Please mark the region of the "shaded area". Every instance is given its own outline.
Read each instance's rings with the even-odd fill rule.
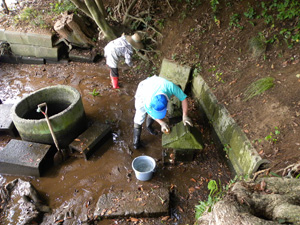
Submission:
[[[142,78],[133,76],[129,73],[123,73],[124,66],[120,70],[120,90],[112,90],[109,77],[109,71],[104,66],[104,61],[95,64],[75,63],[51,65],[16,65],[2,64],[0,72],[2,79],[0,86],[0,96],[4,104],[17,102],[20,98],[38,89],[51,85],[63,84],[73,86],[80,92],[87,117],[90,125],[95,121],[108,124],[112,127],[113,138],[107,141],[86,160],[81,154],[75,154],[59,166],[48,170],[41,178],[27,177],[23,179],[31,182],[46,200],[53,213],[45,215],[43,224],[48,224],[58,220],[79,221],[92,223],[95,219],[93,215],[98,198],[102,195],[114,192],[122,192],[133,191],[142,189],[146,191],[157,188],[167,188],[170,192],[170,213],[169,218],[164,218],[166,224],[179,224],[194,223],[194,208],[198,201],[207,198],[207,182],[211,179],[220,180],[225,184],[230,178],[230,173],[223,156],[217,149],[204,118],[193,105],[190,99],[190,106],[191,116],[197,128],[203,134],[204,149],[196,154],[194,161],[190,162],[178,162],[174,164],[163,164],[162,156],[161,135],[152,136],[143,128],[142,139],[146,146],[137,151],[132,149],[132,134],[134,110],[134,95],[138,83]],[[137,180],[131,167],[131,163],[134,158],[143,154],[152,156],[157,161],[157,170],[150,181],[142,182]],[[138,221],[146,221],[150,224],[159,224],[163,218],[139,218]],[[11,137],[5,135],[0,135],[0,152]],[[128,218],[115,219],[120,224],[129,224],[135,220]],[[11,176],[3,176],[1,182],[3,184],[16,178]],[[111,224],[113,220],[105,219],[96,222],[100,224]],[[94,89],[100,93],[96,96],[91,95]],[[155,123],[153,127],[159,130],[159,125]]]

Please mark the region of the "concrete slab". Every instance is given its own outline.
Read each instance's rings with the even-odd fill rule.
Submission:
[[[13,105],[14,104],[0,104],[0,132],[4,132],[10,135],[11,136],[15,137],[17,133],[17,132],[14,125],[12,120],[10,116],[10,111]]]
[[[84,158],[87,160],[90,155],[96,150],[95,146],[104,142],[107,138],[107,137],[111,132],[111,128],[109,125],[100,123],[99,122],[95,122],[84,132],[75,139],[69,146],[70,150],[75,150],[83,154]]]
[[[162,147],[166,148],[183,149],[203,149],[203,147],[202,134],[194,127],[186,126],[185,127],[181,121],[180,123],[175,124],[175,126],[171,128],[171,130],[170,134],[163,134],[162,137]]]
[[[200,105],[200,109],[203,110],[207,117],[212,123],[214,129],[219,139],[224,146],[229,145],[231,149],[226,152],[233,167],[236,173],[240,175],[251,174],[255,173],[261,167],[269,167],[270,162],[266,159],[262,159],[261,157],[248,139],[246,135],[231,116],[227,110],[223,105],[219,103],[216,97],[210,89],[208,85],[200,75],[196,75],[198,76],[193,76],[192,89],[192,93],[194,97]]]
[[[180,86],[182,89],[184,91],[187,85],[191,71],[191,67],[182,65],[179,65],[178,63],[171,61],[167,59],[163,59],[159,76],[167,79]]]
[[[163,59],[162,65],[161,66],[161,70],[159,76],[164,78],[180,86],[183,91],[185,91],[185,89],[189,80],[190,72],[191,74],[191,67],[187,66],[179,65],[178,63],[171,61],[167,59]],[[172,97],[169,102],[168,107],[168,114],[170,118],[176,117],[181,115],[182,111],[181,107],[181,103],[176,97]]]
[[[48,169],[53,163],[53,157],[55,153],[55,149],[50,145],[36,143],[12,139],[0,152],[0,173],[2,174],[30,176],[40,177],[44,171]]]
[[[94,214],[95,216],[99,216],[105,218],[130,217],[154,217],[165,216],[169,214],[169,201],[170,203],[169,194],[169,190],[165,188],[160,188],[158,189],[153,189],[148,191],[142,190],[144,191],[121,192],[115,193],[110,193],[102,195],[98,200]]]

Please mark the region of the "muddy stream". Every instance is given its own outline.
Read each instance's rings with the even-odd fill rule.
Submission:
[[[78,154],[71,157],[59,166],[51,168],[38,178],[32,177],[19,177],[24,180],[30,181],[43,197],[54,213],[59,214],[59,210],[68,208],[73,210],[75,215],[84,214],[92,214],[98,199],[101,195],[114,191],[130,191],[140,189],[148,189],[160,187],[168,187],[171,191],[170,219],[164,224],[192,224],[194,220],[194,209],[199,200],[206,200],[208,195],[207,184],[210,179],[220,180],[224,186],[232,176],[229,170],[224,157],[216,147],[211,134],[201,114],[195,110],[189,114],[195,122],[198,129],[203,133],[205,149],[198,153],[193,162],[186,162],[173,164],[163,164],[161,141],[161,134],[152,137],[144,128],[141,138],[145,146],[137,151],[132,148],[132,141],[134,106],[134,94],[140,80],[120,70],[120,90],[112,90],[108,70],[102,62],[94,64],[76,63],[41,65],[24,65],[0,64],[0,98],[4,104],[14,104],[26,95],[43,87],[60,84],[74,86],[81,94],[85,111],[89,122],[97,121],[112,125],[113,137],[98,149],[94,153],[87,161]],[[134,158],[144,154],[153,157],[157,162],[158,168],[151,180],[144,182],[137,180],[130,164]],[[134,224],[121,218],[101,220],[95,224]],[[161,224],[161,218],[140,218],[141,224]],[[11,139],[10,136],[0,133],[0,152]],[[2,224],[16,224],[15,217],[8,218],[5,211],[2,216]],[[0,175],[0,184],[2,185],[13,180],[18,176]],[[45,214],[44,222],[41,224],[55,224],[50,215]],[[96,96],[92,95],[93,90],[100,93]],[[159,124],[154,124],[155,129],[159,129]]]

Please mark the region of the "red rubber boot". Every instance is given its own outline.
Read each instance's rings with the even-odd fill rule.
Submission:
[[[111,78],[112,85],[114,89],[119,89],[118,82],[118,77],[114,77],[110,76]]]

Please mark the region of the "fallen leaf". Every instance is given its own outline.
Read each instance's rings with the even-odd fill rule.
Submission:
[[[185,211],[179,206],[178,205],[178,210],[183,213]]]
[[[171,216],[164,216],[164,218],[163,216],[161,220],[163,221],[167,221],[170,217]]]
[[[195,188],[194,187],[190,187],[188,190],[191,195],[193,192],[195,192]]]
[[[191,181],[196,183],[197,181],[193,178],[190,179]]]
[[[140,220],[136,218],[132,218],[132,216],[129,220],[129,221],[134,222],[138,222]]]
[[[142,201],[142,198],[136,198],[136,201]]]
[[[264,191],[266,187],[266,183],[263,179],[260,184],[260,190],[263,191]]]
[[[259,152],[260,155],[264,153],[264,150],[262,150],[260,151]]]

